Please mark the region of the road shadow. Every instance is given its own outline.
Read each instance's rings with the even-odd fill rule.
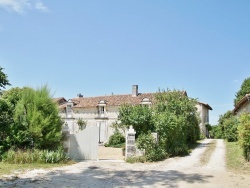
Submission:
[[[195,173],[183,173],[177,170],[170,170],[166,171],[154,170],[145,171],[135,170],[110,170],[110,168],[103,168],[98,166],[90,166],[86,169],[74,171],[67,171],[57,170],[49,172],[40,176],[37,176],[33,178],[19,178],[9,181],[0,181],[1,185],[5,187],[30,187],[28,188],[37,187],[56,187],[60,188],[67,187],[100,187],[104,188],[117,187],[168,187],[173,188],[178,187],[178,183],[182,182],[187,183],[191,185],[194,183],[205,183],[209,181],[214,176],[208,175],[203,175]]]

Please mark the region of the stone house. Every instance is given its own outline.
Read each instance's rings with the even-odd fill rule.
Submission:
[[[209,105],[202,102],[198,102],[198,104],[196,106],[198,113],[200,117],[200,121],[201,121],[199,125],[201,133],[202,134],[206,137],[209,138],[209,132],[206,126],[208,123],[209,125],[209,110],[212,110],[211,106],[209,106]]]
[[[247,94],[236,104],[234,109],[233,110],[233,114],[239,117],[241,114],[246,113],[250,113],[250,93],[248,94]]]
[[[147,105],[151,105],[154,97],[154,93],[138,93],[138,85],[133,85],[131,94],[120,95],[116,95],[93,97],[84,97],[80,95],[76,98],[71,99],[67,101],[63,98],[56,98],[59,106],[60,115],[65,122],[68,126],[71,134],[74,134],[78,129],[77,120],[80,118],[86,121],[88,126],[97,126],[99,129],[98,143],[103,143],[108,142],[109,137],[114,133],[114,131],[111,125],[118,120],[119,108],[122,104],[127,104],[138,105],[142,104]],[[200,126],[202,132],[206,137],[207,133],[205,124],[209,122],[209,110],[213,109],[207,104],[200,102],[196,105],[202,120]],[[187,96],[186,92],[182,93]]]

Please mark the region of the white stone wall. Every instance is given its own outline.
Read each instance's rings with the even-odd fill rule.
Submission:
[[[77,120],[80,118],[87,122],[87,126],[97,126],[100,132],[101,131],[105,131],[105,137],[104,142],[108,142],[108,138],[114,133],[114,129],[110,126],[117,121],[118,117],[119,108],[120,107],[116,106],[111,107],[107,106],[106,108],[105,106],[105,112],[104,117],[100,118],[97,107],[83,108],[72,108],[72,112],[70,118],[67,117],[69,117],[66,113],[66,111],[61,110],[59,115],[63,118],[65,122],[67,122],[71,134],[75,133],[78,129]],[[105,128],[101,128],[98,126],[105,126]]]
[[[236,115],[239,117],[240,115],[247,112],[248,113],[250,113],[250,102],[249,101],[243,105],[238,111]]]
[[[200,117],[201,122],[200,122],[199,126],[201,131],[201,134],[205,135],[203,136],[208,136],[208,133],[205,125],[207,124],[205,123],[209,123],[209,109],[207,109],[204,105],[200,104],[198,104],[196,105],[198,113]]]

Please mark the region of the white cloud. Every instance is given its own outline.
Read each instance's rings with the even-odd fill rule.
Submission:
[[[49,9],[39,0],[0,0],[0,8],[3,8],[7,10],[8,11],[12,11],[22,14],[20,13],[24,13],[28,8],[29,10],[34,9],[39,10],[43,12],[47,12]]]
[[[47,7],[40,1],[39,1],[35,3],[35,7],[36,9],[41,11],[44,12],[48,12],[49,11],[48,7]]]

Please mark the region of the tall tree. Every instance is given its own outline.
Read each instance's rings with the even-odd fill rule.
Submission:
[[[3,71],[3,69],[0,65],[0,94],[1,92],[1,88],[5,88],[5,86],[10,85],[8,78],[8,77]]]
[[[58,112],[58,109],[51,96],[48,88],[45,86],[36,90],[30,88],[26,88],[23,90],[21,99],[18,102],[15,109],[15,115],[14,117],[15,121],[27,128],[29,132],[32,139],[32,143],[35,148],[44,149],[55,149],[60,146],[61,136],[62,122]]]
[[[236,105],[245,95],[250,93],[250,77],[248,78],[246,78],[243,82],[240,89],[236,94],[235,96],[236,98],[234,100],[234,105]]]
[[[199,139],[200,132],[199,127],[199,119],[196,106],[197,102],[195,99],[190,99],[181,92],[176,90],[172,91],[168,90],[167,91],[159,92],[155,95],[156,100],[154,108],[154,115],[156,131],[159,133],[159,138],[161,143],[169,154],[177,155],[186,153],[188,152],[187,145],[188,143],[192,143]]]
[[[126,127],[127,129],[129,125],[133,125],[133,127],[136,131],[136,137],[143,133],[147,133],[148,131],[152,131],[154,130],[152,109],[149,108],[149,106],[143,105],[138,105],[134,106],[126,104],[125,104],[120,107],[119,112],[118,120],[120,120],[120,128]]]
[[[18,148],[23,148],[27,145],[29,138],[29,134],[25,127],[19,124],[14,121],[14,115],[15,107],[17,103],[21,98],[22,89],[18,88],[13,88],[11,89],[3,92],[3,94],[0,99],[0,112],[1,110],[0,117],[0,153],[1,153],[7,150],[11,147]]]

